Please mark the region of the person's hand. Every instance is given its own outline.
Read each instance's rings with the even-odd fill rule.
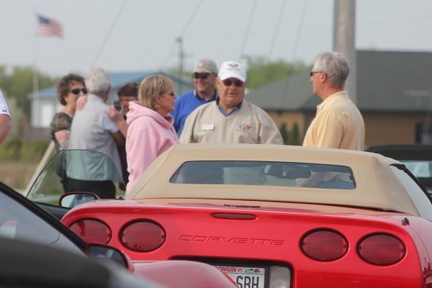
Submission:
[[[87,102],[87,97],[86,95],[82,96],[84,95],[80,96],[79,96],[76,101],[76,106],[77,110],[82,110],[86,104]]]
[[[122,110],[119,111],[115,109],[115,108],[112,104],[111,107],[110,105],[106,111],[107,116],[116,124],[122,121],[124,121]]]

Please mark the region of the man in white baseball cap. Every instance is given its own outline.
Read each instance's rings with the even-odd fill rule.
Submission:
[[[194,110],[187,119],[180,139],[181,143],[239,143],[262,144],[284,144],[282,137],[277,127],[271,118],[265,111],[244,99],[245,93],[247,76],[245,67],[241,64],[233,61],[223,62],[220,68],[216,82],[219,96],[215,101],[201,106]],[[226,167],[223,171],[224,184],[243,184],[258,185],[264,183],[266,178],[260,167],[244,169],[239,167],[231,168]]]
[[[216,82],[219,96],[216,101],[202,105],[193,111],[187,119],[182,133],[180,139],[182,143],[241,143],[264,144],[284,144],[282,137],[277,127],[271,118],[265,111],[244,99],[247,80],[246,70],[243,64],[232,61],[227,61],[221,65]]]

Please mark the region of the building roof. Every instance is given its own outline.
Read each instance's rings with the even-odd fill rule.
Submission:
[[[179,83],[181,81],[182,86],[182,90],[190,90],[194,89],[192,81],[185,81],[184,79],[180,80],[178,77],[165,73],[161,71],[149,71],[147,72],[109,72],[111,79],[112,89],[112,93],[117,91],[121,86],[128,82],[141,82],[142,79],[148,76],[153,75],[162,74],[167,76],[171,78],[175,83]],[[39,99],[50,99],[55,98],[56,92],[56,85],[48,88],[40,90],[37,93]],[[33,97],[34,93],[31,93],[29,97]],[[177,91],[176,94],[179,95],[181,91]]]
[[[367,51],[357,51],[357,105],[361,111],[378,112],[424,112],[432,107],[432,53],[426,52]],[[264,86],[251,91],[246,97],[249,101],[268,111],[314,111],[321,100],[313,94],[308,71],[287,78]]]

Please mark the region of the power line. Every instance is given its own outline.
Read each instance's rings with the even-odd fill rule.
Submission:
[[[188,22],[187,22],[180,35],[182,37],[183,37],[187,29],[194,18],[198,10],[203,2],[203,0],[201,0],[195,8],[193,12],[189,18]]]
[[[282,4],[280,9],[279,12],[278,18],[276,24],[276,28],[274,32],[272,41],[268,55],[268,59],[271,59],[277,36],[279,30],[282,17],[283,14],[286,1],[287,0],[282,0]]]
[[[302,30],[306,12],[308,4],[308,0],[305,0],[303,3],[303,8],[300,20],[299,28],[297,30],[297,34],[295,38],[293,52],[292,56],[292,60],[294,60],[295,54],[296,56],[297,49],[299,42],[300,35]],[[289,80],[290,79],[286,78],[285,88],[283,93],[284,97],[282,97],[282,102],[280,107],[284,107],[284,104],[288,97],[287,98],[287,93],[289,84]]]
[[[187,21],[180,34],[180,37],[175,38],[175,43],[171,49],[162,66],[162,70],[165,70],[165,68],[168,62],[171,58],[175,51],[178,44],[176,44],[180,42],[179,41],[180,38],[182,43],[183,41],[184,35],[195,17],[196,14],[204,0],[200,0],[192,13],[189,17],[188,21]],[[183,61],[181,58],[180,61]]]
[[[294,43],[294,47],[292,57],[292,59],[293,61],[296,54],[302,29],[308,4],[308,0],[305,0],[303,3],[303,8],[300,20],[300,24],[298,29],[297,30],[297,34]]]
[[[240,50],[240,56],[241,58],[243,54],[244,56],[244,51],[246,43],[247,42],[250,30],[250,28],[252,24],[253,17],[254,15],[257,2],[257,0],[255,0],[253,4],[253,5],[249,19],[246,29],[245,36],[243,40],[242,46]]]
[[[105,47],[106,44],[120,16],[128,0],[124,0],[121,7],[116,16],[103,42],[90,68],[96,67],[95,66],[95,65]]]

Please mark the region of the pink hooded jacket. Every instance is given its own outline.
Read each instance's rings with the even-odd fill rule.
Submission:
[[[174,144],[180,143],[178,136],[173,127],[173,117],[168,114],[165,118],[155,111],[141,105],[138,101],[128,103],[130,111],[127,114],[127,118],[128,128],[126,140],[126,149],[129,177],[129,181],[126,188],[126,193],[130,192],[140,176],[156,158]]]

